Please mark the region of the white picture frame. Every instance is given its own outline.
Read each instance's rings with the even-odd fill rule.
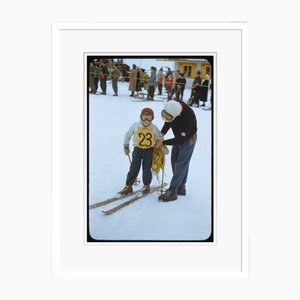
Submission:
[[[211,23],[82,23],[56,23],[52,25],[52,193],[52,261],[53,277],[58,278],[211,278],[247,278],[249,269],[248,262],[247,162],[247,133],[246,28],[244,23]],[[106,53],[111,55],[123,53],[134,55],[172,53],[185,54],[216,53],[215,92],[216,149],[215,154],[215,217],[216,241],[210,244],[184,243],[161,244],[143,243],[86,244],[85,228],[86,204],[86,170],[85,166],[86,148],[86,137],[85,126],[86,120],[84,78],[84,55],[88,53]],[[154,38],[161,43],[131,43],[133,34],[147,34],[150,41]],[[166,43],[164,38],[167,33],[175,38],[180,32],[183,40],[181,45]],[[73,90],[67,89],[72,84]],[[105,260],[98,259],[105,256]]]

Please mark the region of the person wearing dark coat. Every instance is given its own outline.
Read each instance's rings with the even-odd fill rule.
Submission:
[[[94,73],[94,92],[97,93],[98,86],[100,74],[99,66],[96,63]]]
[[[198,108],[199,106],[200,95],[200,91],[201,81],[202,81],[200,75],[200,71],[197,71],[197,76],[194,80],[192,86],[192,103],[191,101],[190,106],[193,106],[194,103]]]
[[[93,63],[91,62],[89,66],[89,85],[91,90],[90,92],[91,94],[95,94],[96,93],[95,88],[95,80],[94,82],[95,76],[95,67]]]
[[[197,138],[197,120],[194,111],[187,104],[182,101],[177,101],[171,100],[165,103],[164,109],[161,112],[161,116],[165,122],[161,131],[162,135],[166,135],[170,128],[171,129],[175,137],[161,141],[157,141],[155,148],[161,148],[167,145],[172,145],[171,160],[173,175],[171,180],[169,189],[163,194],[159,196],[159,200],[164,202],[176,200],[178,195],[186,195],[186,182],[187,182],[189,166],[195,146]]]
[[[141,91],[141,70],[138,66],[136,76],[136,92],[139,93],[137,92]]]
[[[202,103],[203,102],[200,106],[205,106],[205,104],[207,101],[208,90],[210,78],[209,79],[209,74],[207,73],[205,78],[201,84],[199,94],[199,99]]]
[[[109,72],[108,65],[109,67],[109,62],[104,62],[106,63],[102,63],[102,66],[100,70],[100,85],[102,90],[101,95],[106,95],[107,85],[107,80]]]
[[[183,100],[183,96],[186,84],[186,80],[183,73],[180,73],[180,75],[176,80],[175,87],[176,99],[177,101],[181,101]]]

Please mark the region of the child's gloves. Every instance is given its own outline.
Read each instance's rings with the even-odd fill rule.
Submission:
[[[129,155],[130,152],[129,145],[124,145],[124,150],[123,148],[125,155]]]

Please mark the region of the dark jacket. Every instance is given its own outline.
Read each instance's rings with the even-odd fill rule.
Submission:
[[[181,89],[184,90],[185,88],[186,83],[186,79],[184,78],[179,77],[179,78],[176,79],[176,84],[178,84]]]
[[[189,138],[196,134],[197,130],[197,122],[196,117],[194,112],[187,104],[182,101],[178,101],[182,106],[183,109],[180,115],[175,118],[172,122],[165,122],[163,127],[161,131],[161,133],[165,135],[171,127],[174,135],[174,138],[166,140],[164,140],[164,144],[169,145],[173,145],[182,144]]]
[[[200,92],[201,79],[200,77],[196,77],[193,82],[192,87],[192,89],[198,92],[199,90]]]
[[[106,66],[102,66],[100,70],[101,70],[101,74],[102,74],[100,78],[100,79],[104,80],[108,80],[107,79],[109,72],[108,67]]]
[[[183,92],[184,91],[186,83],[186,79],[184,78],[180,78],[180,77],[176,79],[176,88],[180,88]]]

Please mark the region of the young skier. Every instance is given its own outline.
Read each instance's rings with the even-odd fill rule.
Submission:
[[[140,121],[135,123],[131,125],[125,136],[124,143],[124,151],[125,155],[129,155],[130,151],[129,146],[129,142],[133,135],[134,137],[134,149],[132,155],[132,161],[126,180],[126,184],[124,188],[118,193],[123,194],[129,194],[133,192],[132,186],[136,179],[139,173],[141,165],[142,163],[143,171],[143,185],[142,191],[144,194],[148,194],[150,190],[150,185],[152,178],[152,174],[151,169],[153,154],[153,148],[158,140],[163,140],[163,136],[158,129],[152,122],[154,118],[154,111],[150,108],[144,108],[141,112],[140,117]]]

